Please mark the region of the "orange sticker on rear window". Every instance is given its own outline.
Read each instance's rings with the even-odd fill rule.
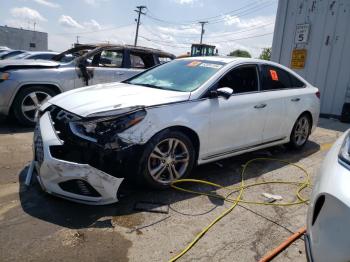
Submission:
[[[273,81],[278,81],[278,76],[276,71],[274,70],[269,70],[271,78]]]
[[[188,64],[186,65],[190,67],[195,67],[201,64],[201,62],[197,61],[193,61]]]

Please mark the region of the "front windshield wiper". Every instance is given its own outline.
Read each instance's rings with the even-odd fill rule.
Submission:
[[[158,86],[150,84],[135,83],[132,83],[128,81],[124,82],[130,84],[134,85],[138,85],[147,87],[161,89],[165,89],[165,90],[167,89],[159,86]]]

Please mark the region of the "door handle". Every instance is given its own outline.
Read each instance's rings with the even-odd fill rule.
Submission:
[[[300,98],[295,98],[291,99],[292,102],[296,102],[300,101]]]
[[[257,104],[259,105],[255,105],[254,108],[259,109],[264,108],[268,105],[264,104]]]

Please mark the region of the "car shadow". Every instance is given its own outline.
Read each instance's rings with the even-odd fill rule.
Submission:
[[[38,219],[61,226],[73,229],[91,228],[106,228],[113,227],[112,218],[128,215],[132,215],[141,212],[134,209],[136,203],[140,201],[147,201],[160,203],[164,203],[169,206],[172,212],[183,214],[180,210],[173,208],[174,203],[195,197],[195,195],[183,192],[179,192],[173,189],[158,190],[141,189],[127,182],[122,193],[123,195],[118,203],[102,206],[90,206],[72,202],[52,196],[42,191],[37,181],[33,177],[32,184],[29,188],[24,184],[27,168],[24,168],[19,176],[20,188],[19,196],[22,208],[27,214]],[[190,178],[205,180],[225,186],[230,186],[239,185],[241,179],[240,175],[243,164],[252,159],[260,157],[267,157],[290,161],[294,163],[320,150],[320,146],[310,140],[301,151],[292,151],[287,149],[283,146],[278,146],[233,157],[214,163],[202,165],[196,168]],[[280,162],[267,162],[253,164],[249,172],[247,172],[245,179],[257,177],[271,171],[278,169],[288,164]],[[208,197],[213,204],[212,208],[200,214],[184,214],[194,216],[208,213],[217,207],[224,204],[222,200],[214,198]],[[190,185],[192,190],[203,190],[201,185],[195,184]],[[209,190],[208,186],[204,190]]]
[[[0,119],[0,134],[7,134],[24,133],[33,132],[34,128],[35,127],[26,127],[22,126],[19,124],[13,119],[10,118]]]

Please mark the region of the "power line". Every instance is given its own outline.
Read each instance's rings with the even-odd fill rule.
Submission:
[[[261,3],[257,3],[256,1],[242,7],[222,14],[209,17],[198,20],[186,20],[182,22],[178,22],[166,20],[158,17],[154,16],[152,12],[148,10],[148,14],[146,16],[147,18],[163,23],[175,25],[189,25],[200,22],[200,21],[204,20],[209,22],[209,24],[218,23],[225,20],[224,16],[231,15],[238,16],[241,14],[247,15],[251,13],[255,12],[261,9],[261,8],[265,8],[273,4],[275,4],[268,1],[263,2]],[[214,18],[219,18],[217,19]]]
[[[238,38],[232,39],[227,39],[223,41],[216,41],[212,43],[221,43],[231,41],[235,41],[248,39],[261,37],[263,36],[272,35],[273,33],[274,32],[270,32],[268,33],[257,35],[253,35],[245,37]]]
[[[139,10],[133,10],[138,13],[137,24],[135,36],[134,46],[138,45],[137,44],[138,33],[139,29],[140,21],[141,14],[145,15],[146,13],[141,12],[145,9],[147,9],[147,7],[145,6],[137,6],[136,8]]]
[[[236,34],[239,34],[251,31],[257,30],[257,29],[266,27],[275,23],[273,22],[269,22],[271,23],[262,24],[250,27],[249,29],[244,29],[236,31],[230,31],[215,33],[210,35],[209,33],[206,37],[206,39],[221,38],[225,36]],[[181,35],[177,35],[173,37],[178,38],[182,38],[186,39],[197,38],[198,36],[198,34],[190,34],[186,35],[185,33],[181,33]],[[152,34],[154,35],[161,40],[165,40],[158,36],[158,34],[153,31],[152,32],[149,28],[143,27],[147,31]]]
[[[148,38],[143,36],[139,36],[142,38],[146,40],[151,42],[158,43],[165,45],[171,46],[182,45],[190,45],[193,43],[186,42],[178,43],[180,42],[175,42],[163,41],[155,39]],[[238,38],[228,39],[221,41],[212,41],[213,44],[226,42],[231,41],[236,41],[248,39],[255,38],[257,38],[273,34],[273,32],[270,32],[268,33],[256,35],[250,35],[246,37],[242,37]]]
[[[267,3],[265,3],[261,5],[258,5],[247,10],[246,10],[234,15],[231,15],[235,18],[240,18],[251,14],[255,12],[268,7],[274,4],[272,3],[268,3],[270,4],[264,5]],[[223,22],[227,19],[227,14],[226,17],[223,17],[221,18],[210,22],[210,24],[215,24]]]
[[[134,24],[126,24],[124,25],[123,25],[115,27],[100,29],[89,31],[72,32],[57,33],[53,35],[75,35],[88,34],[100,32],[106,31],[110,31],[124,27],[129,26]]]

